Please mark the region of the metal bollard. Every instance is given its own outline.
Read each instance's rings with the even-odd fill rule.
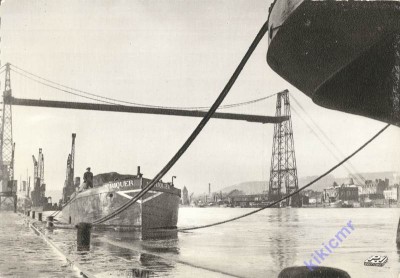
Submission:
[[[32,219],[35,219],[35,211],[32,211]]]
[[[77,229],[77,251],[86,251],[90,250],[90,241],[92,224],[88,223],[80,223],[75,226]]]
[[[54,226],[54,222],[53,224],[54,217],[52,216],[47,216],[46,221],[47,219],[47,223],[46,227],[49,228],[53,228]]]
[[[149,270],[139,269],[132,269],[132,271],[130,274],[128,271],[128,277],[142,278],[146,278],[150,277],[150,272]]]
[[[396,242],[397,248],[399,248],[400,250],[400,217],[399,220],[397,231]]]
[[[42,221],[42,214],[40,211],[38,214],[38,221]]]
[[[350,278],[350,275],[346,272],[342,270],[336,268],[328,267],[321,267],[317,266],[313,271],[311,276],[310,271],[307,267],[303,266],[297,266],[293,267],[289,267],[284,269],[279,273],[278,278],[296,278],[319,277],[325,277],[346,278]]]

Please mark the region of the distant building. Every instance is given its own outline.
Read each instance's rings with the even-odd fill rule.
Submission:
[[[358,202],[359,200],[359,187],[353,184],[349,185],[344,184],[340,186],[337,185],[324,189],[323,195],[323,199],[325,203],[334,203],[338,201],[349,202],[353,203],[354,202]]]
[[[268,195],[266,194],[254,194],[252,195],[240,195],[230,196],[229,199],[231,205],[237,207],[235,206],[246,207],[255,207],[263,205],[261,204],[266,204],[268,200]]]
[[[190,205],[190,202],[187,187],[186,189],[185,185],[182,191],[182,205]]]
[[[358,202],[359,198],[358,193],[358,187],[353,185],[348,185],[350,186],[342,186],[338,188],[338,199],[342,201],[353,201]]]
[[[324,202],[329,203],[333,203],[337,201],[338,199],[338,189],[337,191],[338,186],[334,186],[324,189],[323,196],[323,198]]]
[[[377,197],[381,196],[383,199],[383,191],[389,188],[389,179],[381,180],[383,179],[376,179],[375,181],[371,180],[366,180],[364,185],[361,186],[361,194],[364,195],[378,195],[375,197]]]
[[[399,191],[399,186],[397,185],[393,186],[391,186],[386,190],[383,191],[384,198],[387,200],[389,200],[398,201]]]

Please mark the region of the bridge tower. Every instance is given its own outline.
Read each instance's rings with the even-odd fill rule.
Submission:
[[[0,125],[1,123],[0,132],[0,179],[1,183],[0,194],[0,205],[1,207],[2,198],[6,199],[9,198],[14,202],[14,210],[16,210],[16,183],[14,180],[14,161],[15,145],[13,141],[12,122],[12,108],[11,104],[6,104],[5,99],[10,98],[12,96],[10,72],[10,64],[7,63],[5,66],[5,80],[3,98],[3,103]]]
[[[298,189],[298,182],[296,161],[292,126],[291,117],[289,95],[288,90],[286,90],[277,94],[276,112],[276,116],[287,116],[288,120],[275,124],[274,129],[272,153],[269,186],[269,201],[275,201],[289,194]],[[284,201],[284,205],[295,207],[301,206],[300,198],[298,194]]]

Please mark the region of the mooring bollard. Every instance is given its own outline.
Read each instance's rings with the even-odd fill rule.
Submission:
[[[80,223],[75,226],[77,229],[77,250],[80,251],[86,251],[90,250],[90,241],[92,224],[88,223]]]
[[[319,277],[325,277],[346,278],[350,278],[350,275],[346,272],[342,270],[336,268],[328,267],[324,267],[316,266],[314,270],[312,272],[305,266],[297,266],[293,267],[289,267],[284,269],[279,273],[278,278],[296,278]]]
[[[38,215],[38,221],[42,221],[42,213],[39,212]]]
[[[32,219],[35,219],[35,211],[32,211]]]
[[[146,278],[150,277],[150,272],[149,270],[139,269],[132,269],[132,272],[130,273],[128,273],[128,277],[141,278]]]
[[[399,220],[398,226],[397,230],[396,243],[396,244],[399,249],[400,249],[400,217]]]
[[[53,216],[47,216],[46,221],[47,219],[47,223],[46,227],[49,228],[53,228],[54,224],[53,222],[54,218]]]

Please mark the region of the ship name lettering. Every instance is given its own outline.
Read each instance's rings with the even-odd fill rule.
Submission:
[[[170,185],[168,184],[163,183],[159,182],[155,185],[155,186],[159,188],[166,189],[170,189]]]
[[[109,187],[110,189],[114,189],[122,187],[127,187],[132,186],[134,185],[134,181],[133,180],[129,180],[127,181],[123,181],[111,183],[110,182]]]

